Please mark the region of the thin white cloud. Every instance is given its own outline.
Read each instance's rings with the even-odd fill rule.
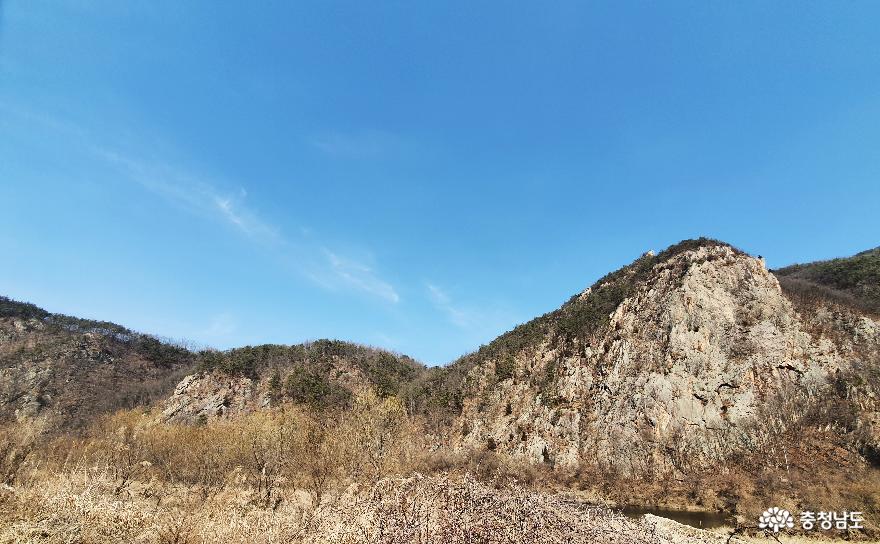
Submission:
[[[222,192],[210,184],[177,171],[164,168],[160,169],[102,150],[102,155],[127,168],[131,178],[149,190],[176,204],[202,214],[207,213],[218,217],[254,241],[283,252],[294,261],[305,262],[318,262],[317,270],[307,272],[299,265],[305,276],[320,286],[332,290],[337,290],[341,286],[366,293],[396,304],[400,298],[393,286],[379,277],[372,267],[323,247],[319,249],[305,240],[311,237],[311,231],[306,235],[301,233],[301,239],[292,241],[284,237],[277,228],[271,225],[244,202],[248,192],[240,187],[237,193],[229,191]]]
[[[336,279],[345,285],[374,295],[393,303],[399,302],[400,298],[398,294],[391,284],[379,278],[371,267],[365,264],[337,254],[325,248],[323,252],[331,271]]]
[[[479,314],[473,311],[456,306],[446,292],[435,284],[430,283],[426,283],[426,287],[428,291],[429,298],[436,307],[447,315],[450,322],[455,325],[462,328],[471,328],[479,322]]]
[[[246,202],[248,191],[240,184],[222,183],[160,160],[150,160],[125,154],[113,147],[104,144],[109,138],[98,139],[87,130],[49,115],[11,106],[0,100],[0,110],[39,125],[94,154],[128,180],[159,196],[169,203],[190,213],[219,220],[232,227],[255,243],[272,250],[275,256],[321,287],[335,291],[343,287],[368,294],[395,304],[401,299],[395,288],[379,276],[373,267],[341,254],[322,245],[309,227],[299,227],[298,237],[288,238]],[[339,151],[345,151],[344,141],[337,141]],[[351,146],[348,151],[358,151],[357,146]],[[365,150],[372,145],[368,137]],[[375,143],[383,138],[373,135]]]
[[[193,212],[215,215],[248,236],[265,243],[278,242],[282,240],[277,228],[270,225],[244,203],[247,193],[243,187],[239,187],[237,191],[222,191],[214,185],[181,170],[156,163],[149,163],[131,158],[101,147],[92,147],[93,151],[106,160],[124,171],[128,178],[150,191],[175,204]]]
[[[447,290],[432,282],[425,282],[426,297],[435,308],[439,311],[451,325],[461,330],[465,337],[484,343],[521,322],[521,318],[504,305],[488,304],[477,306],[462,305],[454,300]]]
[[[221,214],[227,221],[249,236],[257,237],[265,241],[277,241],[281,238],[277,229],[269,225],[242,203],[246,193],[242,188],[240,198],[233,198],[228,196],[222,197],[215,194],[213,197],[214,202]]]

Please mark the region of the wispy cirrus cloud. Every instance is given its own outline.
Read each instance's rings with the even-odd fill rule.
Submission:
[[[222,190],[215,185],[179,168],[169,166],[161,162],[140,160],[103,147],[92,146],[93,152],[118,168],[125,174],[127,178],[169,202],[190,212],[217,217],[246,235],[257,241],[265,243],[276,243],[284,241],[279,229],[271,225],[256,212],[248,207],[245,201],[247,193],[243,187],[233,190]]]
[[[432,282],[425,282],[425,287],[427,298],[437,310],[443,314],[449,323],[476,338],[491,338],[512,327],[521,320],[504,305],[492,304],[478,307],[460,304],[454,300],[447,290]]]
[[[344,290],[362,293],[390,303],[398,303],[400,299],[397,289],[380,275],[371,257],[365,262],[328,247],[310,227],[299,227],[293,235],[286,234],[248,202],[248,193],[243,185],[203,175],[181,166],[144,153],[127,153],[112,145],[106,145],[112,138],[96,136],[93,132],[57,116],[9,104],[0,100],[0,111],[33,125],[38,125],[47,133],[93,155],[114,172],[114,176],[131,182],[160,197],[170,205],[195,215],[225,224],[274,255],[283,266],[288,266],[320,287],[334,291]],[[383,138],[375,135],[361,141],[327,140],[327,149],[343,152],[368,151]]]
[[[271,226],[264,221],[255,213],[243,204],[247,192],[242,189],[239,197],[214,195],[213,200],[222,217],[245,234],[249,236],[256,237],[268,241],[278,241],[282,238],[277,228]]]
[[[317,244],[310,228],[293,239],[284,236],[279,228],[272,225],[246,203],[247,191],[242,187],[236,192],[219,190],[213,185],[196,178],[167,169],[158,172],[152,171],[147,165],[103,151],[103,155],[128,168],[132,178],[145,188],[180,206],[201,214],[210,214],[220,219],[254,241],[283,253],[286,261],[300,263],[297,267],[318,285],[336,291],[343,289],[358,291],[396,304],[401,299],[394,287],[380,277],[373,266]],[[303,263],[310,263],[307,270]]]
[[[362,291],[376,296],[393,303],[399,302],[400,297],[394,287],[388,282],[380,278],[372,267],[362,262],[338,254],[323,247],[322,252],[332,276],[323,280],[331,285],[336,284]]]
[[[429,298],[436,308],[445,313],[450,322],[460,328],[470,328],[476,325],[479,321],[479,315],[472,310],[460,307],[454,304],[447,292],[435,284],[428,282],[426,286]]]

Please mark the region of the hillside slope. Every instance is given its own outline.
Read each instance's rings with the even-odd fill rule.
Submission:
[[[865,305],[871,282],[833,283],[810,266],[771,274],[762,261],[719,241],[700,239],[681,242],[656,255],[649,252],[572,297],[558,309],[525,323],[448,366],[427,368],[409,357],[347,342],[322,340],[296,345],[270,345],[194,353],[114,325],[53,314],[0,297],[0,426],[11,437],[33,427],[14,423],[36,421],[49,433],[28,458],[0,445],[1,481],[13,482],[27,458],[38,468],[59,450],[56,463],[66,471],[68,455],[143,478],[215,486],[239,467],[249,467],[245,479],[269,505],[281,477],[288,485],[324,488],[362,478],[459,469],[490,479],[501,476],[583,492],[588,499],[724,509],[753,517],[770,503],[791,508],[849,508],[880,516],[880,321]],[[835,260],[835,274],[865,278],[876,252],[866,252],[848,260]],[[53,432],[83,429],[98,417],[126,407],[151,408],[122,412],[83,436],[59,437]]]
[[[649,252],[569,299],[562,307],[518,327],[447,367],[427,368],[409,357],[346,342],[323,340],[292,346],[267,345],[193,354],[115,325],[50,314],[34,306],[0,298],[0,399],[5,419],[42,418],[59,428],[75,428],[116,409],[161,402],[163,421],[196,423],[292,402],[318,410],[344,407],[359,392],[401,397],[441,444],[455,450],[486,450],[561,469],[593,468],[625,475],[681,475],[773,449],[782,436],[802,436],[790,443],[795,453],[807,451],[806,441],[815,439],[822,449],[840,448],[853,463],[880,463],[880,325],[870,310],[877,249],[852,257],[769,272],[762,261],[719,241],[700,239],[681,242],[656,255]],[[821,296],[806,296],[816,291],[790,287],[793,281],[818,286]]]
[[[296,345],[266,345],[233,349],[223,352],[207,351],[199,354],[198,371],[186,377],[165,402],[162,417],[165,421],[192,423],[251,412],[288,402],[305,405],[314,410],[343,408],[356,394],[370,391],[381,397],[401,395],[404,388],[426,370],[424,366],[409,357],[348,342],[332,340],[318,340]]]
[[[879,461],[878,404],[880,397],[880,324],[858,308],[819,300],[805,313],[787,295],[762,261],[721,242],[703,239],[682,242],[657,255],[649,253],[604,278],[556,310],[519,327],[454,364],[438,382],[446,378],[458,399],[445,440],[454,448],[499,451],[537,463],[572,470],[589,466],[605,472],[635,476],[687,475],[759,453],[770,455],[784,441],[798,459],[807,459],[810,447],[842,452],[848,462],[864,464]]]
[[[132,407],[162,405],[164,420],[191,423],[257,410],[284,402],[302,403],[313,409],[341,408],[356,394],[369,390],[382,397],[402,394],[402,388],[426,370],[423,365],[408,357],[343,341],[323,340],[288,346],[274,345],[251,346],[224,351],[206,350],[195,353],[109,322],[99,322],[50,313],[34,305],[0,297],[0,407],[0,424],[28,420],[39,421],[47,432],[82,429],[101,415]]]
[[[822,298],[858,308],[880,316],[880,247],[861,252],[851,257],[793,265],[773,271],[786,291],[802,297]]]
[[[36,420],[48,431],[83,428],[98,416],[121,409],[149,405],[166,397],[195,362],[195,356],[187,350],[164,343],[151,336],[135,333],[118,325],[81,319],[50,313],[33,305],[0,297],[0,420],[0,424],[17,421]]]

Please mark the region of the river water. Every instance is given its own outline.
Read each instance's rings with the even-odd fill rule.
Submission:
[[[670,519],[683,524],[698,528],[709,529],[724,526],[733,526],[733,519],[729,514],[714,512],[707,512],[667,509],[655,507],[629,506],[617,509],[628,517],[634,518],[638,518],[645,514],[651,514]]]

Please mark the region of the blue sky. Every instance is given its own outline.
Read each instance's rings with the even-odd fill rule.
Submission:
[[[429,363],[445,363],[517,324],[558,306],[574,293],[646,251],[699,235],[715,236],[768,259],[768,266],[846,255],[880,244],[880,4],[873,2],[566,2],[519,4],[484,2],[152,2],[7,0],[0,5],[0,273],[0,292],[59,312],[114,321],[139,330],[220,347],[334,337],[400,350]]]

